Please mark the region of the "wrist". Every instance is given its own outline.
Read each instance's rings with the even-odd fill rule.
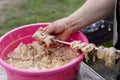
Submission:
[[[80,30],[80,26],[81,26],[80,22],[78,22],[73,18],[69,16],[67,17],[65,17],[64,20],[64,24],[66,25],[65,28],[66,29],[71,33],[73,33]]]
[[[64,23],[69,26],[70,24],[74,22],[72,18],[69,16],[68,16],[64,18]]]
[[[82,17],[80,18],[77,17],[76,19],[76,16],[71,16],[71,15],[67,17],[69,25],[73,30],[78,31],[83,28],[85,27],[85,22],[83,18]]]

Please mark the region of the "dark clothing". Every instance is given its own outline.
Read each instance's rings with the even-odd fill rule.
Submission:
[[[115,19],[114,32],[114,45],[116,49],[120,49],[120,0],[115,0],[117,1],[116,4],[115,15]],[[120,80],[120,70],[119,70],[116,80]]]
[[[120,69],[119,72],[117,76],[116,80],[120,80]]]
[[[116,23],[115,27],[117,27],[117,31],[114,32],[117,32],[117,39],[115,43],[115,48],[120,49],[120,7],[119,9],[120,4],[120,0],[117,0],[116,11],[115,16],[116,14],[115,18],[116,16],[116,21],[115,19]],[[115,37],[114,36],[114,38],[115,38]]]

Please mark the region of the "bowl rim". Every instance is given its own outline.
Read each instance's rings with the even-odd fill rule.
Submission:
[[[82,55],[81,53],[79,56],[70,62],[61,66],[52,68],[51,69],[39,70],[35,70],[21,69],[15,67],[7,63],[2,59],[0,57],[0,65],[2,66],[7,70],[18,72],[23,74],[27,73],[32,74],[45,73],[50,74],[50,72],[54,73],[52,72],[63,71],[64,69],[68,69],[66,68],[71,67],[75,64],[79,64],[81,60],[82,61],[84,57],[83,53]],[[27,27],[39,25],[48,25],[51,23],[32,23],[34,24],[29,24],[18,27],[11,30],[6,33],[2,36],[1,35],[0,42],[1,42],[4,38],[5,37],[10,34],[10,33],[15,31],[19,29],[21,29]],[[88,39],[87,38],[83,33],[79,31],[82,35],[84,38],[85,36],[85,42],[87,42],[88,44]]]

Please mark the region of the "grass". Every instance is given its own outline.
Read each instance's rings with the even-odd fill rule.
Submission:
[[[22,25],[34,23],[45,22],[51,22],[57,19],[68,16],[69,15],[81,6],[85,1],[86,0],[28,0],[28,1],[17,6],[10,8],[6,8],[5,11],[6,18],[4,22],[0,25],[0,35],[2,35],[8,31],[13,28],[18,27]]]
[[[3,11],[5,11],[6,18],[4,22],[5,23],[0,24],[0,36],[2,35],[13,28],[18,27],[22,25],[34,23],[45,22],[51,22],[57,19],[68,16],[69,15],[72,13],[82,5],[85,1],[86,0],[28,0],[28,1],[14,7],[8,8],[7,8]],[[107,42],[106,42],[101,45],[103,45],[107,47],[112,46],[112,40]]]

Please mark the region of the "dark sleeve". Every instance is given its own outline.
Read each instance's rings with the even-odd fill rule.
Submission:
[[[115,48],[120,49],[120,0],[118,0],[117,2],[116,13],[117,18],[116,16],[117,22],[117,29],[118,39],[115,45]]]

